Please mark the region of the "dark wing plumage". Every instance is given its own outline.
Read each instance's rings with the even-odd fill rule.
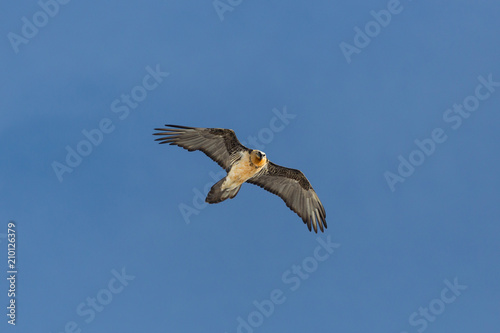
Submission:
[[[191,151],[200,150],[216,162],[227,171],[230,167],[234,159],[238,152],[248,149],[239,142],[233,130],[229,129],[211,128],[199,128],[171,125],[165,125],[167,128],[155,128],[158,132],[153,134],[163,136],[155,140],[162,144],[168,143],[171,145],[176,145]]]
[[[311,232],[311,225],[317,233],[318,224],[321,231],[327,228],[326,219],[326,213],[324,208],[316,193],[307,179],[301,171],[280,166],[273,163],[269,162],[263,172],[252,178],[246,182],[257,185],[282,198],[288,207],[300,216]]]

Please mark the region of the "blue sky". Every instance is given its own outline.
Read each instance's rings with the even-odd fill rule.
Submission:
[[[1,12],[0,144],[0,254],[3,276],[7,277],[7,222],[17,222],[17,326],[7,324],[7,279],[0,279],[1,332],[386,332],[493,332],[500,326],[499,168],[500,77],[498,40],[500,4],[496,1],[257,1],[213,1],[76,2],[43,0],[3,3]],[[217,205],[203,206],[199,193],[215,182],[221,169],[202,153],[154,143],[153,129],[167,123],[191,126],[233,128],[242,141],[258,143],[273,162],[304,171],[327,209],[328,230],[323,234],[310,233],[300,219],[277,197],[253,185],[244,185],[237,197]]]

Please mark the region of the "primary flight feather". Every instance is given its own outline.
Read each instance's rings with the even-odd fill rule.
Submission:
[[[158,132],[153,135],[163,136],[156,139],[161,144],[177,145],[190,151],[200,150],[226,170],[228,175],[213,185],[207,196],[205,201],[209,203],[218,203],[236,196],[242,184],[246,182],[257,185],[282,198],[288,207],[300,216],[309,229],[313,228],[316,233],[318,228],[322,231],[327,227],[325,209],[309,181],[301,171],[280,166],[273,163],[268,160],[265,153],[259,150],[250,149],[242,145],[237,138],[233,130],[217,128],[200,128],[170,125],[165,125],[165,128],[155,128]]]

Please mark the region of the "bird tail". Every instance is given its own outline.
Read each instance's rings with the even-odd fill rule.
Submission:
[[[241,185],[237,187],[233,188],[222,189],[222,185],[226,179],[226,177],[224,177],[224,178],[220,180],[215,184],[212,187],[207,196],[205,201],[208,203],[212,204],[221,202],[229,198],[231,199],[235,197],[239,191],[241,187]]]

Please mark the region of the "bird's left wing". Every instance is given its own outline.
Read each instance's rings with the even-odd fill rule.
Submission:
[[[311,232],[311,225],[317,233],[318,226],[322,232],[327,227],[326,220],[326,212],[318,196],[305,176],[301,171],[280,166],[273,163],[269,162],[262,172],[246,182],[257,185],[282,198],[288,207],[300,216]]]
[[[238,154],[237,153],[248,149],[239,142],[233,130],[229,129],[211,128],[199,128],[171,125],[165,125],[167,128],[155,128],[158,132],[153,134],[163,136],[155,140],[162,144],[168,143],[171,145],[176,145],[186,149],[189,151],[200,150],[216,162],[223,168],[228,170],[232,162]]]

